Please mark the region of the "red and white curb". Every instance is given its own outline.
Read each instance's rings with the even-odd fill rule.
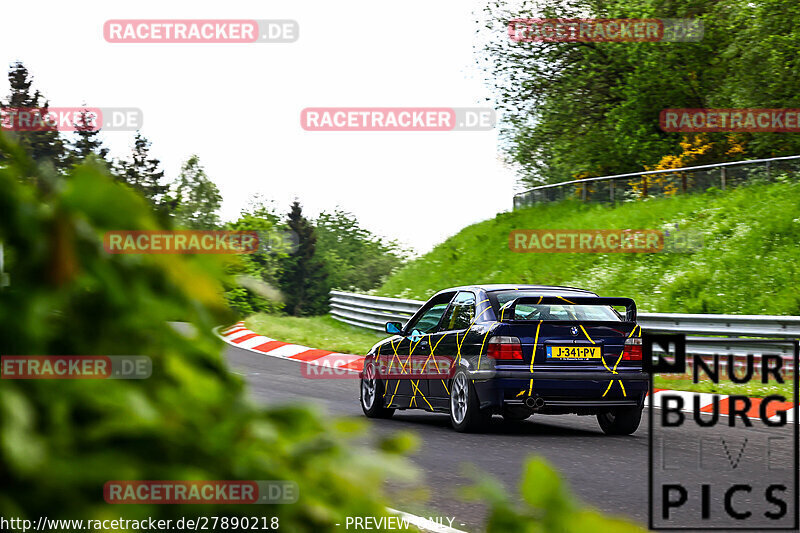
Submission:
[[[270,356],[321,366],[339,371],[347,371],[360,372],[363,368],[364,356],[340,353],[312,348],[300,345],[283,342],[255,333],[244,326],[244,322],[240,321],[232,326],[218,331],[218,335],[227,343],[240,348]]]
[[[358,372],[363,369],[364,356],[338,353],[279,341],[253,332],[244,326],[245,322],[241,321],[217,333],[226,342],[237,347],[265,355],[287,359],[328,368]],[[730,395],[703,393],[665,389],[655,389],[653,402],[654,408],[660,408],[662,395],[679,396],[683,399],[683,412],[694,412],[694,397],[699,396],[700,413],[712,414],[714,409],[713,400],[715,396],[719,399],[719,414],[729,417]],[[778,420],[777,412],[787,410],[787,421],[793,421],[798,409],[794,403],[773,401],[766,406],[766,413],[770,420]],[[750,408],[746,414],[751,418],[759,418],[762,398],[750,398]]]

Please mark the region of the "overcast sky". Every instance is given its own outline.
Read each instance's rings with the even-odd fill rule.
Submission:
[[[381,235],[398,239],[422,253],[465,226],[511,208],[515,176],[500,160],[497,131],[411,132],[307,132],[300,127],[300,111],[307,107],[465,107],[486,105],[490,92],[474,59],[476,20],[473,10],[484,2],[468,0],[385,2],[363,1],[228,1],[204,5],[198,2],[139,1],[126,3],[104,1],[7,3],[0,46],[6,64],[21,59],[34,76],[34,86],[44,92],[53,106],[138,107],[144,114],[143,134],[149,139],[169,178],[175,178],[184,159],[195,152],[224,196],[222,218],[233,219],[255,193],[274,200],[283,212],[297,196],[310,216],[338,206],[354,213],[364,226]],[[109,19],[294,19],[300,24],[300,39],[290,44],[111,44],[103,39],[103,23]],[[134,132],[104,132],[103,137],[115,157],[128,155]],[[0,94],[8,95],[8,80],[3,76]]]

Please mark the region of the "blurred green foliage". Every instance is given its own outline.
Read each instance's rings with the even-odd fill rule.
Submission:
[[[149,204],[90,164],[75,167],[65,176],[38,165],[0,135],[0,150],[8,156],[0,170],[0,240],[4,245],[12,285],[0,290],[0,353],[26,355],[148,355],[153,361],[153,375],[147,380],[3,380],[0,393],[0,516],[31,518],[37,517],[98,519],[117,518],[274,515],[280,517],[281,531],[333,531],[346,515],[377,516],[385,514],[380,488],[387,475],[402,477],[411,471],[394,453],[355,451],[347,439],[361,424],[332,422],[308,407],[257,408],[246,397],[242,381],[228,370],[220,355],[221,344],[210,328],[232,318],[221,295],[229,259],[216,256],[147,255],[108,255],[101,242],[105,231],[158,229]],[[299,484],[300,498],[296,504],[271,506],[109,505],[103,501],[103,485],[107,480],[289,479]],[[177,318],[194,324],[194,334],[182,334],[167,323]],[[395,443],[384,446],[385,450],[405,449]]]

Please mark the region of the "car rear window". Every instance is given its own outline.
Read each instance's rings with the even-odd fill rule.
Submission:
[[[622,321],[621,317],[610,306],[592,305],[575,305],[565,302],[561,304],[520,304],[516,306],[513,318],[506,315],[505,319],[522,320],[581,321]],[[499,291],[489,293],[489,298],[498,310],[507,303],[517,298],[524,297],[557,296],[540,292],[520,291]]]

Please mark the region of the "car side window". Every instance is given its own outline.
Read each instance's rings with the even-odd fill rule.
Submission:
[[[467,329],[472,323],[475,317],[475,295],[471,292],[462,291],[458,293],[444,319],[439,331],[450,331]]]
[[[453,293],[447,293],[438,296],[429,303],[430,307],[424,311],[415,322],[409,324],[406,328],[407,335],[416,330],[422,333],[431,333],[435,331],[452,298]]]

